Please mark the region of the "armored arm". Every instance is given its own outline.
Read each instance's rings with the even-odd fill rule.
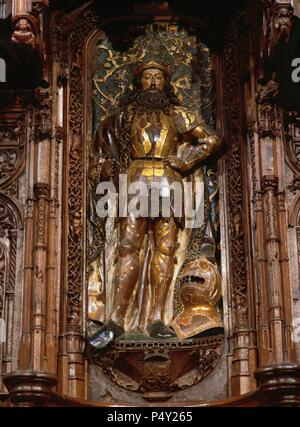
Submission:
[[[223,144],[221,139],[213,129],[209,126],[203,123],[192,130],[191,133],[198,141],[194,148],[194,152],[190,159],[185,163],[183,172],[188,172],[193,169],[197,165],[199,165],[208,158],[217,153],[221,148]]]
[[[220,150],[223,144],[221,139],[213,129],[209,126],[204,123],[200,123],[202,124],[194,128],[190,131],[190,135],[196,139],[197,143],[193,145],[189,144],[189,152],[187,158],[184,160],[176,156],[172,155],[166,159],[165,163],[169,164],[172,168],[183,174],[188,173],[195,167],[201,165],[206,159],[215,154]]]
[[[119,148],[120,140],[120,136],[119,136],[122,123],[122,113],[116,113],[112,115],[105,118],[100,124],[98,128],[91,146],[90,155],[90,167],[95,167],[101,163],[101,177],[108,178],[110,173],[111,168],[114,160],[118,162],[119,156],[120,146]]]

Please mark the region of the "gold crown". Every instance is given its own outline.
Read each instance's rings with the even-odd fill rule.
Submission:
[[[171,66],[155,60],[150,60],[141,64],[137,67],[136,72],[138,75],[142,74],[142,72],[146,70],[151,68],[158,69],[164,72],[166,76],[170,78],[172,76],[173,72],[172,66]]]

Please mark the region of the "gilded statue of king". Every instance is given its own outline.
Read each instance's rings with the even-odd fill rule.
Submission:
[[[119,173],[126,173],[128,185],[138,182],[149,188],[155,183],[160,187],[160,197],[170,196],[170,187],[176,183],[182,187],[183,180],[187,178],[209,158],[221,149],[221,140],[214,130],[204,122],[200,115],[180,105],[170,84],[172,69],[156,56],[141,62],[135,70],[134,89],[128,98],[115,113],[103,119],[97,130],[91,153],[91,165],[96,165],[101,155],[104,161],[101,165],[100,180],[111,179],[115,181]],[[149,215],[145,217],[130,211],[126,217],[118,218],[119,234],[117,249],[113,302],[108,317],[98,332],[93,335],[89,342],[92,348],[97,351],[105,348],[114,340],[122,336],[125,332],[124,320],[130,317],[131,331],[143,333],[154,339],[169,339],[176,338],[175,329],[170,321],[167,325],[165,313],[173,294],[170,290],[177,260],[175,255],[178,243],[178,234],[185,226],[184,214],[176,216],[172,205],[167,217],[161,209],[156,217]],[[214,326],[222,326],[221,319],[217,320]]]

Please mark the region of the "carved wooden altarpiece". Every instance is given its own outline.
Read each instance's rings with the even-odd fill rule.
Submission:
[[[120,403],[141,405],[168,399],[168,405],[205,404],[219,406],[300,405],[299,352],[293,332],[293,320],[298,318],[299,287],[293,277],[299,277],[299,149],[299,113],[282,107],[276,98],[278,82],[264,62],[272,58],[280,40],[288,43],[296,21],[289,1],[256,1],[230,9],[221,44],[209,31],[207,23],[212,12],[206,9],[203,22],[197,13],[193,18],[175,2],[153,2],[152,9],[133,1],[118,14],[105,8],[101,11],[93,1],[70,13],[48,10],[47,2],[37,2],[29,14],[38,48],[43,54],[43,79],[39,88],[19,94],[10,92],[0,113],[4,123],[0,128],[0,302],[0,337],[5,325],[5,338],[0,359],[5,380],[1,390],[7,405],[81,406]],[[193,56],[191,82],[179,74],[183,100],[186,95],[184,88],[195,83],[203,70],[200,59],[206,58],[210,75],[207,81],[202,73],[202,112],[227,143],[225,152],[207,171],[206,178],[211,190],[208,216],[212,218],[217,246],[217,258],[222,278],[223,314],[225,334],[197,337],[191,340],[160,342],[118,340],[105,355],[88,358],[86,340],[90,332],[89,305],[91,265],[98,255],[92,245],[101,247],[101,236],[90,235],[88,212],[89,179],[88,170],[88,152],[101,108],[111,102],[97,93],[103,89],[95,77],[94,56],[98,47],[114,49],[118,61],[150,27],[155,29],[163,27],[182,32],[190,43],[190,50],[182,53]],[[48,24],[51,38],[45,30]]]

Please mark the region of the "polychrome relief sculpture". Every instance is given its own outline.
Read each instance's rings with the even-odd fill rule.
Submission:
[[[161,347],[166,343],[194,337],[208,331],[222,332],[223,324],[220,308],[221,282],[215,256],[216,210],[214,206],[217,187],[211,178],[214,174],[213,169],[206,166],[221,151],[222,143],[214,128],[203,118],[200,106],[200,89],[196,84],[189,95],[187,90],[192,84],[189,75],[193,58],[193,46],[196,42],[176,27],[170,25],[157,31],[147,28],[145,36],[139,37],[127,53],[112,58],[112,49],[105,39],[98,43],[99,58],[104,62],[104,71],[99,67],[95,78],[94,137],[90,152],[90,225],[89,318],[101,326],[89,337],[89,348],[97,355],[122,342],[144,343],[158,341]],[[108,89],[116,90],[112,78],[113,74],[118,82],[119,94],[109,103]]]

